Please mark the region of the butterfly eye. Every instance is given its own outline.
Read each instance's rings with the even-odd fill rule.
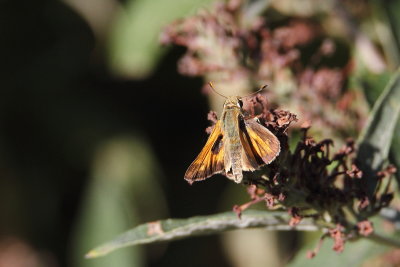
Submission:
[[[238,101],[238,103],[241,109],[243,106],[243,102],[240,98]]]

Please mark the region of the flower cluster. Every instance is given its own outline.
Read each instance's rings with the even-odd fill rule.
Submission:
[[[349,48],[329,37],[315,20],[303,18],[288,18],[284,20],[274,20],[272,16],[248,15],[250,7],[237,0],[232,0],[225,2],[219,2],[211,9],[172,23],[164,31],[161,37],[162,44],[173,44],[186,47],[187,51],[178,64],[178,69],[183,75],[204,77],[207,82],[211,81],[249,88],[257,88],[269,84],[268,99],[273,106],[283,106],[302,116],[302,119],[313,121],[313,132],[317,132],[322,136],[338,137],[338,143],[343,136],[353,135],[362,127],[367,111],[367,105],[363,97],[358,92],[346,88],[348,77],[353,67],[349,55]]]

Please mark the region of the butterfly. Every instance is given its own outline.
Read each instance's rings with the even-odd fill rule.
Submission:
[[[187,170],[184,177],[190,184],[196,181],[200,181],[210,177],[215,174],[221,173],[238,184],[243,180],[243,171],[254,171],[263,165],[271,163],[280,153],[280,143],[277,137],[265,127],[260,124],[256,118],[246,118],[242,109],[243,105],[242,99],[237,96],[226,97],[216,92],[211,83],[210,84],[211,88],[218,94],[226,98],[220,119],[217,121],[203,149]]]

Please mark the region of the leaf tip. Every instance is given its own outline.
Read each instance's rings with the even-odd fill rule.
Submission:
[[[96,250],[92,250],[90,251],[84,256],[86,259],[90,259],[98,257],[99,255]]]
[[[84,258],[87,259],[91,259],[103,256],[109,253],[110,251],[111,250],[107,250],[100,248],[96,248],[91,250],[86,254],[85,254]]]

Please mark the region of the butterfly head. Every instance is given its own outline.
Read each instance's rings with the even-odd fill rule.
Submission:
[[[230,96],[229,98],[228,96],[224,104],[224,109],[241,109],[243,105],[242,99],[238,96]]]

